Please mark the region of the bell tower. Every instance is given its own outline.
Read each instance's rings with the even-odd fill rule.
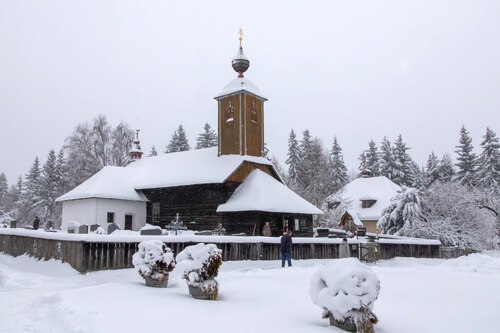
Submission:
[[[264,103],[267,99],[261,95],[260,90],[249,80],[244,77],[244,73],[249,69],[250,62],[244,54],[242,45],[243,33],[241,29],[239,38],[240,44],[238,51],[232,62],[232,67],[238,74],[237,78],[229,82],[215,98],[218,103],[218,155],[225,155],[235,154],[240,155],[263,156],[264,150]]]

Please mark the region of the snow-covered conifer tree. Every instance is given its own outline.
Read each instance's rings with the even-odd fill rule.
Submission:
[[[36,157],[31,168],[25,178],[22,193],[19,201],[17,204],[19,208],[19,215],[20,225],[26,225],[32,221],[34,217],[41,213],[40,208],[42,193],[42,186],[43,186],[39,159]]]
[[[213,130],[207,122],[204,126],[204,131],[198,135],[196,144],[195,149],[199,149],[211,147],[214,147],[218,145],[218,138],[217,134],[214,129]]]
[[[442,182],[447,182],[452,181],[453,177],[454,179],[455,171],[453,165],[453,163],[449,154],[444,154],[442,159],[438,163],[435,171],[438,175],[438,179]]]
[[[60,184],[59,173],[57,169],[57,157],[54,150],[50,150],[48,154],[47,159],[42,169],[41,180],[42,187],[41,194],[41,200],[39,206],[39,210],[41,213],[40,217],[44,223],[48,223],[50,220],[53,224],[53,214],[55,210],[56,204],[55,200],[60,194],[59,188]]]
[[[394,143],[393,149],[394,165],[393,176],[392,181],[401,186],[411,186],[414,182],[413,170],[412,166],[413,162],[411,158],[407,152],[409,149],[403,141],[401,133]]]
[[[3,211],[6,205],[6,201],[8,193],[9,187],[8,189],[8,184],[7,179],[4,173],[0,173],[0,211],[2,211]]]
[[[393,154],[393,150],[390,141],[385,137],[384,137],[381,144],[380,149],[380,157],[379,164],[380,176],[384,176],[392,180],[394,177],[395,162]]]
[[[330,154],[332,179],[333,183],[332,184],[332,188],[333,192],[339,191],[342,187],[348,183],[348,178],[347,169],[345,165],[343,157],[342,150],[338,143],[335,135]]]
[[[412,162],[412,173],[414,177],[414,181],[413,182],[412,187],[417,189],[418,190],[423,190],[426,188],[425,179],[425,172],[424,168],[419,167],[417,163],[413,161]]]
[[[465,185],[469,185],[470,186],[474,184],[474,180],[476,177],[476,156],[473,151],[472,140],[464,126],[461,127],[460,134],[459,145],[455,147],[458,149],[455,151],[457,154],[457,162],[455,165],[459,168],[454,179]]]
[[[153,157],[158,155],[158,153],[155,148],[155,146],[152,146],[150,153],[148,156],[149,157]]]
[[[169,153],[176,152],[186,151],[190,150],[190,147],[186,134],[182,125],[179,125],[178,129],[174,131],[174,132],[168,145],[167,145],[165,153]]]
[[[69,172],[67,163],[64,152],[64,149],[61,149],[58,153],[56,161],[56,172],[58,191],[58,195],[61,195],[67,192],[70,188]]]
[[[288,166],[288,176],[291,181],[296,182],[298,181],[299,170],[301,162],[301,154],[298,142],[295,134],[292,128],[289,136],[288,143],[288,147],[287,158],[285,162]]]
[[[482,151],[478,158],[478,167],[476,175],[477,179],[477,184],[481,187],[491,187],[495,189],[497,193],[500,193],[500,145],[499,140],[494,131],[489,128],[487,128],[481,144]]]
[[[428,159],[426,165],[424,176],[424,182],[426,187],[428,187],[434,183],[435,181],[439,180],[439,171],[438,167],[439,161],[438,157],[433,153],[435,152],[431,152],[431,153],[428,157]]]
[[[300,164],[297,170],[297,181],[300,187],[303,191],[309,186],[312,180],[313,176],[311,171],[312,169],[313,152],[312,151],[312,139],[310,133],[308,129],[303,131],[303,135],[299,145],[300,157],[299,155]]]
[[[359,167],[359,171],[370,170],[374,176],[380,176],[379,163],[379,154],[378,149],[376,143],[372,140],[369,141],[369,146],[367,150],[363,151],[359,158],[361,162]]]

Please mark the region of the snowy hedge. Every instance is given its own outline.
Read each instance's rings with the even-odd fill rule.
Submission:
[[[157,279],[166,274],[172,271],[175,266],[175,262],[173,252],[162,241],[156,240],[150,240],[139,243],[137,252],[133,255],[132,260],[134,267],[138,270],[140,275],[144,278],[147,276],[153,279]]]
[[[380,288],[380,281],[371,269],[354,258],[338,259],[331,264],[321,267],[312,278],[309,293],[313,302],[324,310],[323,317],[330,315],[335,319],[341,322],[350,319],[357,325],[367,320],[377,319],[372,311],[374,303],[378,296]]]
[[[187,247],[177,255],[176,260],[183,271],[183,277],[189,286],[202,288],[202,290],[209,290],[218,287],[217,281],[214,279],[218,274],[219,267],[222,263],[222,251],[214,244],[208,244],[201,243]]]

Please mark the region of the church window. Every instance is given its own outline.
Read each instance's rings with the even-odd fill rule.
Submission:
[[[152,223],[158,223],[160,220],[160,203],[153,203],[152,206]]]

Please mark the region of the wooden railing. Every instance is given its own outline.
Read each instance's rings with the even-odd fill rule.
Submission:
[[[17,256],[25,254],[43,260],[56,259],[68,263],[78,271],[83,273],[91,271],[128,268],[132,267],[132,255],[137,251],[138,241],[125,242],[113,241],[91,241],[41,238],[34,236],[4,234],[0,233],[0,251],[13,256]],[[352,242],[351,247],[351,256],[355,257],[359,256],[368,261],[393,258],[397,256],[412,257],[440,258],[440,245],[434,244],[393,244],[375,243]],[[253,242],[225,242],[223,236],[217,241],[210,240],[223,251],[223,257],[224,261],[241,260],[280,260],[280,244],[276,242],[265,242],[257,240]],[[318,242],[296,239],[293,245],[293,259],[328,259],[339,258],[339,240]],[[186,247],[198,243],[193,241],[164,241],[176,254]]]

